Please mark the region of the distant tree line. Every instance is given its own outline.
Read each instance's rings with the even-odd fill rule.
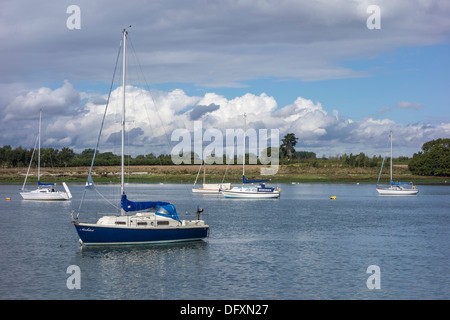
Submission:
[[[95,149],[86,149],[77,155],[71,148],[63,148],[59,150],[52,148],[41,148],[41,167],[65,167],[90,166]],[[25,167],[29,165],[33,153],[33,149],[28,150],[20,147],[14,149],[8,145],[0,148],[0,165],[3,167]],[[170,155],[162,155],[156,156],[152,153],[145,155],[140,155],[134,158],[127,156],[126,158],[127,164],[134,165],[168,165],[173,164]],[[101,166],[107,166],[120,165],[121,161],[121,157],[110,152],[97,152],[95,164]],[[37,150],[33,158],[32,167],[37,166],[38,161]]]
[[[95,149],[86,149],[77,155],[71,148],[64,148],[60,150],[52,148],[41,148],[41,167],[67,167],[90,166],[94,153]],[[0,148],[0,166],[5,167],[27,167],[31,160],[34,149],[24,149],[20,146],[14,149],[8,145]],[[125,154],[125,161],[126,165],[175,165],[170,154],[163,154],[156,156],[152,153],[145,155],[140,155],[133,157]],[[121,157],[110,152],[97,152],[95,159],[95,166],[117,166],[121,164]],[[235,155],[233,159],[228,159],[225,154],[222,159],[222,164],[226,164],[230,162],[232,164],[242,163],[242,157]],[[246,163],[254,163],[261,164],[256,154],[246,154]],[[199,155],[191,151],[190,160],[190,164],[199,164],[201,161]],[[36,167],[38,163],[38,156],[37,151],[33,157],[32,167]]]
[[[280,164],[308,163],[312,167],[330,166],[349,167],[377,167],[381,166],[383,160],[381,156],[377,156],[369,157],[362,152],[358,154],[351,153],[350,155],[345,154],[333,157],[317,159],[315,152],[301,151],[295,151],[295,145],[297,144],[298,140],[294,133],[289,133],[281,140],[282,142],[280,149]],[[395,160],[398,161],[408,161],[408,157],[401,157]]]
[[[297,164],[302,163],[308,166],[317,167],[325,166],[329,164],[342,167],[372,167],[381,166],[382,159],[381,156],[370,158],[363,153],[337,156],[317,159],[315,152],[305,151],[297,151],[293,150],[289,156],[280,149],[280,164]],[[41,167],[67,167],[90,166],[94,153],[94,149],[86,149],[80,153],[76,153],[70,148],[63,148],[60,150],[52,148],[41,148]],[[33,149],[24,149],[20,147],[14,149],[8,145],[0,148],[0,166],[5,167],[28,167],[32,156]],[[152,153],[145,155],[139,155],[135,157],[125,156],[125,161],[127,165],[173,165],[171,155],[162,155],[156,156]],[[100,166],[111,166],[120,165],[121,161],[121,157],[110,152],[97,152],[95,161],[95,165]],[[227,159],[225,154],[222,159],[222,164],[237,164],[242,163],[242,157],[235,155],[233,159]],[[246,163],[256,164],[260,164],[258,157],[254,154],[246,154]],[[191,164],[200,163],[200,158],[196,153],[191,152]],[[32,167],[37,167],[37,150],[32,161]],[[271,147],[266,152],[271,157]],[[408,161],[408,158],[402,159],[397,160]]]
[[[285,136],[279,149],[279,156],[280,164],[299,164],[314,167],[357,167],[368,168],[381,166],[383,159],[381,155],[370,157],[362,152],[358,154],[346,154],[325,158],[318,158],[314,152],[306,151],[296,151],[294,147],[298,139],[291,133]],[[433,176],[450,176],[450,139],[437,139],[425,143],[422,147],[422,151],[414,154],[412,158],[404,157],[393,158],[394,163],[408,164],[410,169],[413,174]],[[76,153],[70,148],[64,148],[60,150],[52,148],[41,148],[41,167],[65,167],[90,166],[95,149],[86,149],[80,153]],[[25,167],[29,165],[34,149],[25,149],[20,146],[14,149],[7,145],[0,148],[0,167]],[[173,165],[171,155],[163,155],[156,156],[151,153],[146,155],[139,155],[135,157],[126,156],[126,165]],[[109,152],[97,152],[95,163],[98,166],[105,166],[120,165],[121,160],[119,156]],[[257,159],[256,163],[260,163],[255,154],[246,154],[246,163],[255,163],[254,159]],[[191,152],[191,163],[199,163],[200,159],[196,153]],[[242,163],[241,158],[235,155],[232,164]],[[37,150],[32,163],[33,167],[37,167]],[[224,155],[221,164],[226,164],[231,161]],[[271,155],[272,149],[268,148],[266,152],[269,157]],[[385,161],[389,161],[388,157]]]

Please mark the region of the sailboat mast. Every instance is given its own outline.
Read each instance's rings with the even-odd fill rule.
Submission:
[[[244,113],[244,126],[243,143],[243,175],[242,173],[243,177],[243,181],[244,183],[245,169],[245,142],[246,126],[246,113]]]
[[[123,87],[122,113],[121,134],[121,194],[125,194],[124,187],[124,150],[125,130],[125,98],[126,88],[125,90],[126,84],[126,41],[127,33],[126,29],[123,29],[123,77],[122,81]]]
[[[39,126],[38,135],[38,183],[39,185],[40,177],[40,162],[41,140],[41,123],[42,111],[42,107],[40,110]]]
[[[391,144],[390,148],[391,148],[390,152],[391,156],[390,163],[390,180],[392,183],[392,160],[393,156],[392,151],[392,130],[390,133],[390,140]]]

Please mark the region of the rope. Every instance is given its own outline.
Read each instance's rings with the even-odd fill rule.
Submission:
[[[80,213],[82,204],[83,204],[86,192],[89,187],[93,186],[92,176],[91,176],[97,151],[98,151],[100,141],[105,120],[107,111],[109,104],[114,83],[115,76],[117,69],[119,59],[123,41],[123,38],[119,47],[118,53],[116,58],[116,62],[111,83],[107,100],[105,107],[105,111],[104,112],[100,129],[95,149],[94,150],[94,154],[91,163],[90,169],[89,169],[87,185],[84,190],[80,203],[78,210],[77,217],[77,219]],[[98,192],[97,189],[96,192]],[[91,185],[92,182],[92,186]]]

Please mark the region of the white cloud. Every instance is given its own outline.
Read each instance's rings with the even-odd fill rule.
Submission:
[[[17,95],[11,103],[9,103],[3,112],[5,121],[16,119],[28,119],[38,117],[40,108],[42,109],[51,116],[66,114],[72,114],[75,108],[80,101],[80,94],[74,90],[73,86],[66,80],[61,88],[59,88],[52,90],[46,87],[42,87],[28,92]]]
[[[420,150],[421,146],[425,141],[450,136],[450,124],[444,123],[436,125],[422,124],[400,125],[389,119],[376,120],[369,118],[358,120],[340,118],[338,110],[326,111],[322,104],[300,96],[291,104],[279,107],[275,99],[265,94],[257,95],[248,93],[233,99],[228,99],[221,95],[211,92],[201,96],[189,96],[181,88],[169,92],[157,91],[149,92],[141,88],[127,85],[127,130],[134,136],[128,140],[131,154],[169,153],[171,149],[170,136],[175,129],[185,128],[192,132],[193,128],[191,112],[200,106],[215,106],[207,112],[199,113],[198,120],[202,121],[203,129],[216,128],[225,133],[225,129],[238,129],[243,127],[242,115],[247,112],[247,127],[257,129],[263,128],[280,130],[280,139],[286,134],[292,132],[299,138],[297,149],[313,151],[321,155],[333,155],[345,152],[364,152],[370,155],[384,152],[389,131],[394,130],[396,143],[409,155]],[[107,97],[90,95],[78,113],[55,112],[44,119],[43,132],[43,146],[61,147],[70,147],[79,152],[86,148],[95,147]],[[0,132],[1,139],[15,146],[32,147],[37,131],[37,117],[30,122],[14,114],[4,112]],[[65,82],[62,87],[54,90],[40,88],[23,94],[21,99],[32,101],[21,106],[25,113],[34,113],[39,105],[31,102],[49,100],[54,101],[55,110],[66,109],[72,100],[68,97],[88,96],[74,90],[70,83]],[[108,143],[119,139],[121,112],[121,87],[112,92],[102,138],[103,151],[119,152]],[[21,126],[26,129],[14,131],[19,134],[14,138],[9,132],[13,129]],[[10,105],[17,103],[15,99]]]
[[[73,88],[110,79],[122,28],[132,23],[130,36],[148,83],[183,82],[202,86],[243,88],[250,79],[297,79],[305,81],[362,77],[370,76],[372,69],[350,67],[353,61],[375,57],[380,53],[401,48],[446,43],[450,34],[450,3],[443,1],[400,0],[375,2],[381,7],[382,30],[371,31],[366,28],[367,8],[374,1],[291,1],[283,0],[175,1],[157,0],[145,3],[129,0],[126,6],[108,1],[77,1],[81,11],[81,30],[67,30],[66,25],[68,3],[43,0],[39,2],[22,0],[3,3],[0,15],[0,56],[2,60],[0,76],[0,144],[31,146],[34,142],[39,108],[44,108],[44,141],[57,147],[89,148],[95,145],[106,99],[105,95],[95,95],[90,92],[79,92]],[[252,89],[232,99],[213,92],[191,95],[180,89],[149,92],[130,86],[128,92],[130,103],[128,124],[135,134],[133,143],[146,148],[154,142],[163,152],[167,152],[167,137],[175,128],[192,128],[191,111],[200,106],[215,106],[210,109],[198,109],[196,114],[204,123],[204,128],[211,127],[222,129],[242,127],[242,113],[248,113],[248,127],[280,129],[281,135],[292,131],[300,138],[298,148],[313,148],[321,153],[332,154],[345,150],[356,152],[384,147],[385,137],[390,129],[395,130],[398,141],[404,141],[409,150],[418,150],[423,142],[449,135],[448,123],[399,125],[388,119],[353,119],[341,117],[337,107],[308,99],[308,93],[301,92],[291,104],[279,105],[275,98],[265,93],[257,95]],[[385,108],[382,112],[398,109],[416,111],[429,102],[405,96],[415,102],[401,101]],[[104,133],[110,136],[117,132],[118,114],[107,118],[108,124]],[[119,104],[119,90],[112,95],[112,103]],[[59,88],[49,88],[63,79],[69,79]],[[144,126],[144,120],[150,120],[151,125]]]

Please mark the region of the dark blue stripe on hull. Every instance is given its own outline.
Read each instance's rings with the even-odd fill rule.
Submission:
[[[207,237],[208,231],[208,227],[198,228],[150,229],[129,228],[121,228],[101,227],[95,226],[75,225],[78,235],[85,245],[116,244],[141,244],[156,243],[171,242],[195,240]]]

